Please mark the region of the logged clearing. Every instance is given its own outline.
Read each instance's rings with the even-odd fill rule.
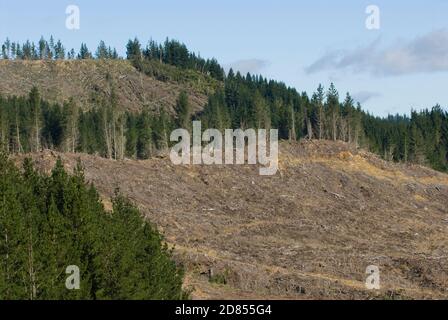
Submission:
[[[116,161],[80,154],[60,154],[49,151],[31,155],[39,169],[48,172],[60,155],[68,170],[73,169],[78,158],[84,166],[87,180],[95,184],[103,197],[105,208],[111,208],[109,198],[117,187],[140,207],[142,211],[165,235],[167,242],[175,247],[175,258],[187,268],[185,286],[191,288],[193,299],[376,299],[448,298],[448,175],[422,167],[390,163],[362,150],[356,150],[341,142],[303,141],[299,143],[283,142],[280,147],[279,173],[271,177],[260,177],[257,166],[175,166],[165,157],[141,161],[128,160]],[[370,291],[365,289],[366,269],[370,265],[379,266],[381,273],[381,291]],[[14,159],[19,164],[25,156],[19,156]]]
[[[118,100],[118,107],[128,111],[141,111],[143,107],[153,111],[163,108],[171,112],[182,89],[188,91],[190,102],[194,111],[201,110],[207,102],[207,97],[217,86],[216,81],[192,71],[179,71],[173,67],[152,62],[154,69],[163,68],[163,73],[169,75],[162,81],[139,72],[126,60],[64,60],[50,61],[0,60],[0,94],[8,96],[17,95],[17,96],[28,95],[33,86],[37,87],[45,100],[61,104],[71,98],[76,98],[77,103],[85,109],[95,107],[103,99],[109,99],[113,89]]]

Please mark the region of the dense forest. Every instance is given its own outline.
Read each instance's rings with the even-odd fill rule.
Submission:
[[[160,234],[148,222],[143,222],[141,214],[129,201],[117,192],[113,202],[113,211],[106,212],[94,187],[85,183],[82,169],[79,164],[72,176],[66,173],[59,159],[50,176],[39,174],[33,167],[30,160],[25,160],[23,171],[18,170],[5,154],[0,155],[0,299],[60,300],[73,299],[181,299],[189,297],[182,289],[183,273],[171,259],[172,252],[166,247]],[[67,266],[77,266],[80,271],[80,283],[79,290],[67,290],[66,281],[69,276],[66,272]]]
[[[439,105],[420,111],[413,110],[410,115],[392,115],[386,118],[375,117],[363,111],[361,105],[353,100],[349,93],[341,97],[333,83],[326,89],[321,85],[310,95],[287,86],[283,83],[250,74],[243,75],[230,69],[226,75],[216,59],[206,60],[188,50],[185,45],[177,41],[167,39],[162,45],[152,40],[143,48],[138,39],[128,41],[126,57],[140,71],[154,75],[147,63],[151,61],[172,65],[182,70],[187,69],[202,73],[222,82],[223,86],[210,95],[206,107],[199,113],[192,113],[187,92],[180,93],[174,113],[162,108],[156,113],[144,110],[139,113],[122,112],[113,91],[109,98],[99,101],[97,106],[87,111],[82,111],[75,98],[61,105],[49,103],[41,99],[38,88],[34,88],[27,97],[0,97],[0,143],[7,152],[26,152],[49,148],[64,151],[94,153],[110,158],[118,159],[129,158],[144,159],[170,146],[169,135],[172,129],[180,127],[189,128],[192,119],[203,121],[203,128],[268,128],[277,128],[281,139],[297,140],[301,138],[339,140],[370,150],[389,160],[400,162],[410,162],[429,166],[442,171],[448,171],[448,113]],[[93,55],[84,43],[77,54],[73,49],[66,56],[64,47],[59,40],[55,43],[52,37],[49,42],[42,38],[37,45],[28,41],[24,44],[11,43],[8,39],[2,46],[2,59],[120,59],[115,49],[108,47],[102,40]]]

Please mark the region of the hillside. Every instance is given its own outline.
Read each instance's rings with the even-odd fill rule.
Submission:
[[[85,168],[87,179],[95,184],[102,195],[106,209],[110,209],[111,205],[108,199],[117,187],[134,201],[154,224],[165,233],[167,241],[175,247],[176,259],[187,267],[186,287],[194,288],[193,298],[282,298],[286,299],[399,298],[448,298],[448,175],[422,167],[389,163],[361,150],[355,150],[343,142],[303,141],[299,143],[282,142],[280,152],[280,172],[274,177],[260,177],[255,166],[173,166],[169,159],[162,157],[141,161],[130,160],[116,161],[83,154],[59,154],[50,150],[31,155],[39,169],[48,172],[60,155],[68,170],[73,169],[78,158]],[[378,265],[381,271],[382,291],[374,292],[365,290],[365,268],[370,265]],[[25,156],[15,156],[15,161],[19,164]]]
[[[192,119],[202,120],[204,127],[221,129],[258,128],[270,127],[278,129],[280,140],[296,140],[308,137],[323,140],[343,141],[360,146],[390,161],[405,162],[428,166],[439,171],[448,172],[448,113],[440,104],[417,112],[412,110],[411,115],[398,115],[381,118],[364,111],[361,105],[347,92],[344,100],[332,82],[326,90],[321,84],[314,93],[302,93],[284,83],[251,74],[243,75],[230,70],[226,76],[216,60],[201,60],[175,41],[171,60],[166,57],[163,63],[154,57],[158,55],[146,47],[144,57],[138,40],[130,41],[137,53],[128,52],[129,59],[107,59],[29,60],[25,58],[0,61],[0,132],[0,144],[6,149],[15,152],[26,152],[39,150],[39,146],[60,151],[72,150],[122,159],[124,155],[136,159],[145,159],[169,145],[168,132],[179,126],[188,127]],[[61,105],[72,97],[74,104]],[[40,137],[33,138],[31,132],[38,132]],[[114,129],[120,128],[120,136]],[[16,100],[10,96],[20,96]]]
[[[77,102],[82,108],[87,109],[95,105],[100,98],[109,98],[113,87],[118,99],[118,103],[121,108],[131,111],[139,111],[147,105],[151,110],[161,107],[171,111],[181,90],[188,90],[191,104],[194,110],[200,110],[206,103],[208,94],[212,92],[218,85],[217,81],[193,71],[181,71],[177,68],[151,61],[152,68],[158,70],[165,75],[162,81],[137,71],[128,60],[88,60],[59,60],[55,61],[47,60],[0,60],[0,94],[7,96],[15,95],[19,96],[28,94],[34,85],[41,91],[42,98],[50,102],[62,103],[70,98],[75,97]]]

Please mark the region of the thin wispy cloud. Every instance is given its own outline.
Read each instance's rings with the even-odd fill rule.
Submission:
[[[356,92],[353,96],[354,101],[358,102],[362,104],[368,101],[377,97],[379,97],[382,95],[378,92],[368,91],[359,91],[361,92]]]
[[[227,73],[231,68],[235,72],[239,71],[240,73],[244,75],[248,73],[255,74],[257,74],[261,72],[265,67],[269,65],[269,63],[267,60],[255,59],[247,59],[243,60],[239,60],[228,64],[224,66],[224,70],[225,69]]]
[[[422,73],[444,72],[448,71],[448,29],[441,29],[416,38],[408,41],[399,41],[395,44],[384,47],[381,44],[381,39],[378,39],[366,46],[348,50],[335,50],[328,52],[304,70],[309,74],[327,70],[346,70],[358,73],[363,72],[372,74],[376,76],[393,76],[409,74]]]

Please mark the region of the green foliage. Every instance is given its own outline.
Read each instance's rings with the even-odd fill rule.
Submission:
[[[430,110],[413,111],[410,116],[392,115],[386,118],[375,117],[363,111],[359,103],[355,103],[348,92],[342,102],[339,93],[333,83],[326,91],[322,85],[311,95],[300,93],[280,82],[249,74],[243,75],[230,69],[227,77],[215,58],[206,60],[192,52],[181,42],[167,39],[162,45],[152,40],[143,48],[136,37],[127,43],[127,57],[138,71],[162,81],[175,82],[184,89],[177,102],[174,115],[158,107],[156,112],[148,112],[145,105],[140,113],[119,113],[111,86],[111,100],[96,101],[97,107],[85,112],[78,112],[75,99],[62,105],[51,105],[41,99],[38,90],[34,88],[28,97],[0,97],[0,146],[7,152],[29,152],[49,148],[63,151],[91,153],[114,159],[132,158],[145,159],[153,155],[157,149],[165,149],[170,145],[169,134],[173,127],[189,128],[191,119],[201,120],[204,128],[230,129],[265,128],[278,128],[280,139],[296,140],[300,138],[338,140],[366,148],[388,160],[400,162],[410,162],[429,166],[440,171],[448,171],[448,113],[438,105]],[[37,45],[29,42],[19,44],[6,40],[2,47],[2,59],[63,59],[65,52],[60,41],[55,42],[52,36],[48,42],[42,37]],[[193,114],[188,101],[189,91],[200,92],[209,96],[207,106],[197,114]],[[116,51],[101,41],[96,52],[97,59],[119,59]],[[86,45],[82,43],[78,59],[93,59]],[[75,54],[72,49],[67,58],[74,58]]]
[[[175,110],[177,118],[176,121],[176,125],[178,128],[182,128],[186,129],[190,128],[191,118],[191,109],[187,93],[184,91],[182,91],[179,96],[176,102]]]
[[[223,90],[219,90],[213,95],[209,97],[208,103],[200,116],[204,130],[209,128],[221,130],[222,133],[224,130],[231,127],[231,119],[229,111],[226,105],[224,94]]]
[[[147,222],[143,221],[141,214],[128,200],[118,193],[114,196],[112,213],[105,211],[93,186],[86,185],[80,164],[72,176],[66,173],[59,159],[50,176],[44,176],[34,170],[30,160],[25,160],[22,174],[4,155],[0,155],[0,299],[178,299],[188,298],[182,287],[183,273],[171,259],[172,253],[163,242],[162,236]],[[81,274],[80,290],[68,290],[65,286],[66,268],[71,265],[79,266]]]
[[[364,115],[362,120],[366,139],[366,144],[370,150],[379,154],[389,160],[408,162],[424,165],[428,165],[437,170],[444,171],[448,171],[448,130],[446,129],[448,125],[448,113],[438,105],[430,110],[426,109],[419,112],[412,111],[410,118],[406,116],[390,116],[386,119],[375,117],[368,115]]]
[[[81,60],[88,59],[92,59],[92,55],[88,48],[86,44],[82,43],[81,46],[79,53],[77,57],[77,58]]]
[[[217,80],[223,81],[225,77],[224,69],[219,64],[216,59],[204,59],[194,53],[189,51],[185,44],[178,42],[180,41],[166,39],[163,45],[151,40],[143,51],[143,56],[148,60],[155,60],[160,62],[178,67],[182,69],[192,69],[208,75]]]
[[[76,54],[74,48],[66,52],[66,49],[59,39],[56,43],[52,35],[48,41],[41,37],[37,44],[28,40],[23,44],[12,42],[7,38],[2,47],[2,51],[0,56],[4,59],[13,60],[49,60],[80,59],[93,59],[93,56],[85,43],[82,43],[78,54]],[[107,47],[103,41],[101,41],[95,56],[99,59],[118,59],[119,57],[115,48]]]
[[[140,60],[142,56],[141,46],[139,41],[136,37],[134,40],[129,40],[126,47],[127,51],[126,53],[127,57],[127,59],[132,60]]]
[[[100,41],[100,43],[95,54],[97,59],[118,59],[118,54],[115,48],[113,50],[110,46],[108,47],[107,47],[104,41]]]
[[[191,88],[206,95],[213,93],[217,88],[221,87],[221,83],[206,73],[191,69],[184,69],[168,64],[163,63],[158,60],[146,59],[142,59],[138,60],[132,60],[134,67],[139,71],[160,81],[167,82],[175,82],[182,85],[187,89]]]

